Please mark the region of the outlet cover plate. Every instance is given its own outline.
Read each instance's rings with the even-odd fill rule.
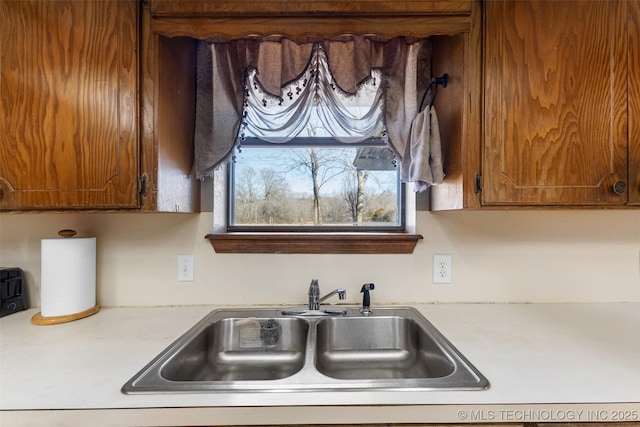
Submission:
[[[433,284],[452,284],[452,256],[450,255],[434,254],[433,259]]]

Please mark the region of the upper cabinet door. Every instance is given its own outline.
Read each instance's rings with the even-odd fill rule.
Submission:
[[[629,152],[629,183],[629,202],[635,205],[640,205],[640,0],[633,0],[629,2],[629,19],[628,23],[629,39]]]
[[[627,30],[628,5],[626,1],[509,1],[485,1],[485,93],[482,204],[489,205],[614,205],[627,203],[629,191],[625,189],[620,195],[613,191],[614,184],[618,183],[618,190],[628,185],[627,68]]]
[[[18,209],[133,208],[138,206],[137,180],[139,163],[137,131],[137,36],[138,2],[134,0],[51,1],[33,0],[0,0],[0,94],[0,210]]]

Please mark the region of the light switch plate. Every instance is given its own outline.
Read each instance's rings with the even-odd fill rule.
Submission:
[[[194,259],[193,255],[178,255],[178,281],[182,282],[194,280]]]

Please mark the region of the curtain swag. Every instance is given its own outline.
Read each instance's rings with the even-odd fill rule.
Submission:
[[[343,143],[353,143],[363,141],[372,137],[385,137],[383,92],[383,75],[380,69],[372,69],[369,77],[358,85],[356,94],[347,93],[338,87],[329,69],[328,59],[322,44],[316,44],[313,48],[309,64],[298,78],[282,87],[278,97],[268,93],[263,89],[256,69],[250,69],[246,80],[243,116],[239,144],[243,142],[247,135],[257,137],[262,140],[274,143],[285,143],[299,136],[330,136]]]
[[[304,77],[318,48],[326,55],[326,61],[332,80],[343,95],[355,95],[362,84],[372,77],[372,69],[380,69],[382,73],[384,118],[389,145],[401,161],[409,143],[411,122],[418,113],[418,102],[430,79],[430,45],[423,40],[414,40],[401,37],[387,40],[350,36],[332,40],[314,41],[298,43],[288,39],[241,39],[223,42],[199,41],[197,59],[195,146],[195,165],[197,177],[201,179],[212,174],[216,167],[228,159],[237,143],[241,130],[247,91],[245,87],[249,73],[253,72],[254,80],[268,97],[281,98],[283,88]]]

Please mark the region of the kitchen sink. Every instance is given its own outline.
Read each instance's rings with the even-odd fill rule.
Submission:
[[[185,381],[227,381],[272,380],[289,377],[300,370],[304,365],[308,326],[308,322],[295,318],[278,319],[278,325],[284,333],[279,332],[280,338],[272,344],[264,345],[264,330],[261,325],[265,325],[270,319],[257,319],[257,334],[253,336],[242,333],[243,329],[237,326],[244,319],[226,318],[214,321],[200,330],[181,347],[176,349],[175,353],[162,367],[161,376],[167,380],[176,382]]]
[[[359,390],[479,390],[489,388],[489,382],[442,334],[415,309],[410,307],[378,307],[368,316],[361,315],[359,308],[342,308],[329,311],[332,315],[324,311],[265,309],[218,309],[211,312],[157,356],[121,388],[124,393],[172,393],[207,392]]]
[[[385,316],[381,317],[337,318],[323,320],[317,323],[316,367],[319,372],[330,377],[340,379],[373,379],[440,378],[453,374],[455,367],[454,361],[448,356],[444,348],[438,345],[434,338],[418,325],[415,320],[398,316]]]

